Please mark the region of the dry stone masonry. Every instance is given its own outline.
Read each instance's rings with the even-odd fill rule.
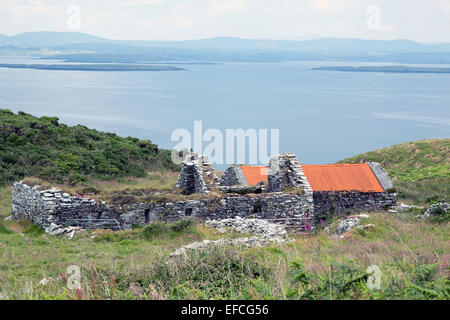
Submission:
[[[220,180],[220,185],[223,186],[248,186],[248,182],[239,165],[233,165],[227,169],[222,176]]]
[[[295,189],[301,187],[307,196],[312,195],[312,190],[306,177],[304,174],[300,164],[295,155],[290,153],[285,153],[271,157],[269,165],[269,192],[278,192],[283,191],[289,188]]]
[[[102,228],[105,223],[113,223],[107,227],[113,229],[120,229],[121,213],[116,211],[114,206],[110,206],[103,202],[97,202],[96,200],[68,194],[56,189],[41,190],[39,186],[31,187],[21,182],[14,184],[13,188],[12,205],[12,217],[16,219],[27,219],[38,225],[48,228],[52,223],[58,226],[69,225],[81,226],[95,228]],[[129,226],[123,223],[125,228]]]
[[[369,162],[369,165],[383,189],[387,191],[393,191],[394,189],[393,183],[389,177],[386,172],[378,162]]]
[[[200,193],[207,194],[211,190],[218,187],[218,179],[212,166],[208,161],[206,156],[191,153],[187,156],[185,161],[183,161],[181,171],[176,184],[176,187],[182,190],[186,194]]]
[[[313,191],[295,155],[287,153],[270,158],[268,184],[267,188],[244,185],[246,178],[238,166],[232,166],[229,170],[229,178],[221,180],[221,185],[212,166],[204,155],[190,154],[183,163],[176,187],[184,194],[179,201],[164,200],[156,202],[150,201],[146,202],[115,205],[76,195],[71,195],[55,189],[42,190],[39,186],[32,187],[20,182],[14,184],[12,203],[13,219],[25,218],[32,221],[36,224],[57,232],[71,226],[79,226],[86,228],[129,229],[134,224],[147,224],[153,221],[175,221],[181,219],[195,219],[200,221],[213,220],[218,221],[226,219],[261,219],[300,231],[311,230],[314,224],[327,218],[332,215],[346,215],[360,211],[377,211],[390,209],[396,205],[396,196],[389,178],[379,164],[371,164],[371,168],[386,192],[330,191]],[[191,199],[186,195],[195,193],[205,195]],[[242,220],[225,220],[240,222]]]
[[[14,184],[13,195],[13,218],[18,219],[24,218],[44,227],[48,227],[53,223],[57,225],[79,225],[92,228],[129,229],[134,224],[147,224],[153,221],[174,221],[182,219],[195,219],[200,220],[232,218],[238,217],[268,219],[292,227],[305,228],[310,227],[313,211],[313,200],[300,195],[282,193],[241,195],[229,194],[218,197],[205,198],[200,200],[189,200],[158,203],[149,203],[129,204],[120,206],[107,204],[103,202],[99,203],[95,200],[76,196],[67,195],[57,198],[61,192],[53,189],[40,191],[39,186],[31,187],[20,182]],[[117,228],[112,222],[117,222]]]
[[[313,196],[314,202],[315,222],[325,218],[330,215],[337,215],[344,216],[352,213],[366,211],[382,211],[387,210],[396,206],[396,195],[385,192],[382,193],[376,192],[365,193],[354,191],[331,192],[327,191],[316,191]]]

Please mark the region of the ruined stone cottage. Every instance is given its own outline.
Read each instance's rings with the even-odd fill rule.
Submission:
[[[219,180],[213,167],[203,155],[191,154],[184,160],[176,185],[177,192],[182,197],[178,200],[152,201],[120,205],[109,204],[91,199],[70,195],[54,189],[41,190],[39,186],[31,187],[21,183],[15,183],[13,190],[13,217],[30,219],[35,223],[46,227],[52,223],[76,225],[93,228],[128,229],[134,224],[146,224],[157,220],[172,221],[185,218],[204,220],[239,217],[246,218],[258,218],[280,223],[298,230],[311,230],[316,222],[333,215],[344,215],[352,212],[385,210],[396,204],[396,197],[391,180],[378,163],[356,164],[302,165],[294,154],[285,153],[272,157],[268,166],[242,166],[234,165],[227,169]]]

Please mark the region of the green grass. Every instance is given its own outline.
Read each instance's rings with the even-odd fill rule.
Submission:
[[[333,239],[323,230],[310,237],[292,236],[294,240],[287,243],[258,248],[223,247],[195,253],[185,257],[169,258],[169,254],[181,246],[206,239],[216,240],[225,236],[216,230],[184,222],[166,224],[156,223],[146,226],[136,226],[133,230],[115,232],[107,230],[89,231],[70,240],[47,235],[25,221],[2,221],[0,226],[0,297],[15,299],[304,299],[450,299],[449,274],[450,230],[448,222],[439,224],[423,221],[415,217],[417,211],[396,215],[370,213],[371,218],[363,222],[376,224],[374,229],[356,231],[344,239]],[[65,270],[71,265],[80,266],[82,273],[82,290],[67,289]],[[382,272],[382,289],[373,291],[367,288],[367,268],[371,265],[378,265]],[[47,276],[53,279],[45,286],[39,285],[39,281]],[[226,233],[225,237],[236,237],[236,234]]]
[[[12,202],[12,188],[10,187],[0,187],[0,221],[7,217],[11,215],[11,211],[12,207],[11,208]]]
[[[450,299],[449,271],[450,247],[450,231],[448,219],[437,221],[423,221],[417,218],[418,210],[395,215],[370,213],[371,218],[363,222],[376,224],[374,229],[353,231],[346,239],[331,239],[322,228],[312,237],[293,236],[295,241],[259,248],[241,248],[225,247],[199,252],[188,257],[169,258],[169,254],[181,246],[197,241],[242,236],[230,233],[223,235],[214,230],[184,221],[170,224],[156,223],[146,226],[135,226],[134,230],[114,232],[107,230],[88,231],[71,240],[47,235],[43,230],[27,221],[4,221],[11,213],[11,186],[0,187],[0,298],[17,299],[372,299]],[[57,186],[71,193],[91,193],[101,197],[105,192],[122,196],[130,190],[168,190],[172,188],[177,176],[176,172],[160,173],[148,173],[149,169],[172,168],[162,160],[169,155],[149,143],[90,130],[82,126],[68,127],[58,123],[56,118],[36,118],[23,113],[16,115],[4,110],[0,112],[0,147],[1,173],[0,180],[4,182],[27,176],[35,176],[34,183],[58,182]],[[392,178],[401,200],[423,204],[449,198],[449,139],[413,142],[379,150],[345,160],[345,162],[364,162],[370,160],[381,162]],[[382,289],[373,291],[367,288],[367,267],[375,264],[382,270]],[[80,266],[82,273],[82,290],[68,289],[66,269],[72,265]],[[53,278],[46,286],[40,285],[38,281],[47,277]],[[115,169],[108,173],[102,171],[105,166]],[[98,159],[104,165],[92,167]],[[127,168],[117,173],[126,162]]]
[[[450,138],[444,139],[435,139],[409,142],[369,152],[340,161],[342,163],[362,163],[370,161],[375,161],[380,163],[386,170],[390,176],[399,194],[399,198],[403,201],[415,204],[427,204],[450,199]]]
[[[71,127],[60,123],[57,117],[35,117],[22,111],[16,114],[8,110],[0,109],[0,183],[16,181],[28,176],[32,176],[53,182],[74,184],[81,183],[89,183],[92,179],[107,180],[112,180],[125,177],[146,177],[149,171],[165,171],[178,170],[178,167],[171,162],[170,151],[161,149],[156,145],[147,140],[140,140],[132,137],[124,138],[112,133],[105,133],[79,125]]]

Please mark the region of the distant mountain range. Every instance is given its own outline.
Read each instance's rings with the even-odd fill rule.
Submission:
[[[326,38],[314,40],[293,41],[283,40],[259,40],[228,37],[219,37],[197,40],[173,41],[112,40],[83,33],[71,32],[47,32],[29,32],[11,36],[0,35],[0,53],[23,52],[29,52],[38,53],[44,51],[58,54],[57,58],[73,61],[91,62],[95,61],[108,62],[126,62],[166,60],[215,61],[275,61],[298,60],[328,60],[385,61],[411,63],[450,63],[450,43],[432,44],[427,44],[406,40],[364,40],[352,38]]]
[[[82,43],[91,43],[95,42],[100,43],[107,43],[109,40],[83,33],[73,32],[58,32],[45,31],[41,32],[27,32],[18,34],[14,36],[8,36],[0,35],[0,45],[5,46],[12,46],[22,48],[26,48],[39,47],[43,48]]]

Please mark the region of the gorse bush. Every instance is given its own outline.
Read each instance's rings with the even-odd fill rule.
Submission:
[[[132,137],[124,138],[112,133],[106,133],[91,129],[81,125],[71,127],[60,123],[57,117],[35,117],[22,111],[16,114],[8,110],[0,109],[0,183],[18,180],[26,176],[32,176],[53,182],[74,184],[87,181],[91,178],[109,180],[121,177],[145,177],[148,171],[173,170],[178,170],[177,166],[171,162],[170,151],[160,149],[154,144],[147,140],[140,140]]]

